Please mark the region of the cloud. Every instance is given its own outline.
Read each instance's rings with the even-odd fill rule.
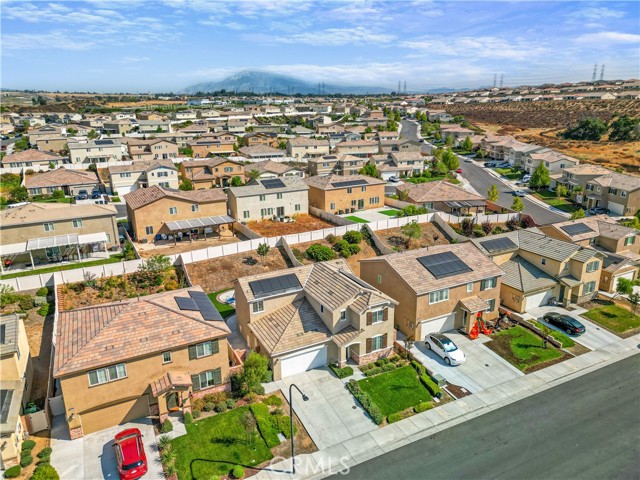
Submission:
[[[440,37],[426,36],[413,40],[400,42],[400,45],[406,48],[423,52],[421,56],[439,54],[455,57],[471,58],[475,57],[516,60],[529,61],[533,58],[547,54],[550,50],[541,44],[529,42],[516,38],[508,40],[493,36],[461,37],[446,39]]]
[[[577,21],[579,20],[596,21],[609,18],[621,18],[625,16],[625,12],[604,7],[588,7],[573,12],[568,15],[572,20]]]
[[[596,46],[607,46],[613,44],[626,44],[624,43],[639,45],[640,43],[640,35],[620,32],[608,31],[603,31],[601,32],[586,34],[580,36],[576,38],[576,42],[580,44],[590,44]]]
[[[294,44],[305,44],[315,46],[332,46],[374,44],[388,44],[397,38],[393,35],[373,31],[364,27],[355,27],[353,28],[329,28],[324,30],[312,31],[307,31],[300,33],[271,37],[271,41],[275,43]]]
[[[51,49],[74,51],[82,51],[91,49],[94,45],[92,42],[79,42],[67,36],[65,32],[59,31],[53,31],[48,33],[38,34],[21,33],[17,34],[4,34],[2,37],[2,50],[4,51]]]
[[[128,64],[144,62],[151,60],[149,57],[144,57],[126,56],[119,62],[122,63]]]

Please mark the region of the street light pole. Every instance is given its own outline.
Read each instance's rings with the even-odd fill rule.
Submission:
[[[297,391],[301,394],[303,401],[307,401],[308,397],[301,391],[297,385],[291,384],[289,388],[289,394],[290,416],[290,429],[291,447],[292,469],[292,474],[296,474],[295,465],[294,438],[294,428],[293,405],[292,388],[295,387]]]

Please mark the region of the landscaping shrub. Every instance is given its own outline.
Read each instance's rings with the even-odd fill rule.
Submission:
[[[227,397],[225,392],[217,392],[213,393],[207,394],[203,397],[206,403],[212,403],[217,404],[217,403],[225,401]]]
[[[197,399],[192,399],[191,402],[192,411],[197,410],[201,411],[204,410],[204,406],[205,402],[203,398],[195,398]]]
[[[500,226],[495,226],[490,233],[494,235],[503,233],[504,231],[502,227]]]
[[[192,413],[188,412],[186,412],[185,414],[184,412],[183,421],[185,425],[187,425],[191,424],[193,421],[193,417]]]
[[[258,395],[255,393],[249,393],[244,397],[246,401],[250,404],[255,403],[258,399]]]
[[[37,311],[37,313],[42,316],[45,317],[50,314],[53,313],[53,308],[54,304],[52,303],[44,303]]]
[[[375,364],[378,366],[382,366],[388,363],[390,361],[386,358],[381,358],[377,360],[376,359]]]
[[[32,451],[30,450],[23,450],[20,452],[20,456],[21,458],[25,457],[32,456]]]
[[[474,230],[473,232],[473,236],[476,238],[486,237],[486,233],[482,230]]]
[[[399,413],[395,413],[388,415],[387,420],[388,423],[394,423],[402,419],[402,415]]]
[[[394,355],[394,356],[388,358],[389,362],[396,363],[397,363],[403,359],[398,355]]]
[[[23,456],[25,457],[21,457],[20,464],[21,467],[24,468],[32,464],[33,462],[33,458],[30,456]]]
[[[530,228],[536,226],[536,224],[533,218],[529,215],[521,215],[520,222],[520,226],[523,228]]]
[[[421,383],[425,386],[432,396],[437,397],[441,397],[441,391],[439,386],[427,375],[421,375],[420,378]]]
[[[282,399],[279,396],[275,395],[270,395],[270,396],[266,398],[263,402],[267,405],[274,406],[281,406],[283,402],[282,403]]]
[[[375,368],[371,368],[364,372],[363,373],[366,377],[377,375],[381,373],[383,373],[383,371],[382,367],[373,367]]]
[[[334,249],[339,252],[344,251],[342,250],[348,249],[349,245],[349,244],[346,240],[342,239],[343,240],[340,240],[334,244]]]
[[[236,401],[232,399],[227,399],[226,402],[227,409],[232,409],[236,407]]]
[[[199,410],[194,410],[196,409],[192,410],[192,415],[193,419],[198,419],[201,415],[201,411]]]
[[[505,225],[509,230],[510,231],[516,230],[518,227],[518,221],[516,217],[514,217],[506,221],[505,224]]]
[[[171,437],[167,435],[161,435],[158,440],[157,443],[158,449],[161,451],[165,450],[168,446],[170,448],[171,441]]]
[[[173,425],[170,419],[167,418],[162,424],[161,431],[163,433],[168,433],[172,431],[173,431]]]
[[[7,469],[6,470],[4,474],[4,478],[14,478],[18,477],[21,473],[21,468],[18,464],[14,466]]]
[[[250,409],[255,417],[258,428],[268,447],[271,448],[280,444],[280,441],[277,435],[277,431],[273,427],[271,417],[268,406],[263,403],[255,403],[250,406]]]
[[[279,407],[276,407],[272,413],[272,415],[284,415],[285,413],[283,409]]]
[[[352,367],[348,366],[343,368],[336,367],[335,365],[329,364],[330,369],[331,369],[336,376],[341,379],[353,375],[354,371],[353,371]]]
[[[355,255],[359,253],[361,250],[360,246],[355,244],[350,244],[348,248],[348,250],[351,255]]]
[[[47,297],[48,295],[48,288],[46,287],[42,287],[38,289],[36,293],[36,296],[41,297]]]
[[[51,447],[46,447],[42,449],[37,455],[38,458],[41,458],[50,456],[52,449]]]
[[[36,443],[35,441],[31,440],[25,440],[22,444],[21,450],[23,451],[27,450],[31,450],[35,447]]]
[[[287,439],[291,439],[291,424],[290,417],[286,415],[272,415],[272,421],[274,428],[277,432],[281,432]],[[294,423],[294,436],[297,432],[297,428]]]
[[[327,242],[333,245],[337,240],[337,238],[335,235],[331,234],[330,234],[326,236],[325,239]]]
[[[346,384],[347,388],[352,394],[354,397],[362,406],[376,424],[379,425],[383,422],[384,418],[379,409],[371,400],[368,394],[362,391],[360,387],[356,381],[353,379]]]
[[[34,299],[34,306],[39,307],[44,305],[47,304],[47,298],[44,296],[36,296]]]
[[[208,402],[204,404],[204,411],[209,412],[213,411],[215,408],[216,404],[215,404],[211,402]]]
[[[18,301],[20,309],[24,311],[28,310],[34,307],[34,300],[28,295],[21,295]]]
[[[336,255],[334,251],[330,247],[320,244],[312,244],[305,252],[305,254],[308,259],[315,261],[326,261],[330,260],[335,259]]]
[[[360,232],[356,231],[348,231],[343,235],[343,239],[349,243],[350,244],[354,245],[359,244],[362,240],[362,235]]]
[[[433,406],[430,402],[423,402],[414,407],[414,412],[417,413],[421,413],[430,409],[434,407]]]
[[[384,365],[381,367],[384,372],[389,372],[387,371],[395,370],[397,367],[397,365],[393,363],[389,363]]]
[[[43,465],[38,465],[33,474],[30,480],[61,480],[56,470],[49,464],[41,464]]]
[[[412,359],[411,364],[416,371],[417,371],[419,375],[426,375],[427,371],[425,367],[421,364],[415,360],[413,360]]]
[[[226,402],[220,402],[216,404],[215,403],[214,409],[216,412],[221,413],[226,411],[227,410],[227,406]]]
[[[244,469],[243,467],[239,465],[235,465],[232,469],[231,474],[232,472],[233,477],[237,479],[241,479],[243,478],[245,474]]]
[[[348,259],[351,255],[351,253],[348,247],[344,249],[339,251],[340,256],[346,259],[347,257]]]

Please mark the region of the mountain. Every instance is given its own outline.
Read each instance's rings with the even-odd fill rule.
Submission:
[[[223,90],[243,92],[270,93],[317,94],[319,91],[318,84],[302,80],[289,76],[258,71],[243,71],[216,82],[205,82],[193,85],[184,89],[184,93],[191,94],[199,92],[205,93]],[[390,89],[377,87],[355,86],[345,86],[325,84],[322,93],[329,94],[372,94],[391,93]]]

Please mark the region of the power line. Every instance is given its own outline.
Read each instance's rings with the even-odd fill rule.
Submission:
[[[604,77],[605,66],[604,63],[601,67],[600,77],[600,81],[603,81]]]
[[[495,73],[494,76],[493,84],[493,88],[496,88],[497,82],[497,73]]]
[[[407,93],[407,83],[408,82],[404,81],[404,89],[403,89],[405,96]]]
[[[592,82],[594,82],[596,81],[597,69],[598,65],[597,62],[594,66],[592,77]]]
[[[504,74],[501,74],[500,79],[500,85],[499,83],[500,88],[503,88],[504,82]]]

